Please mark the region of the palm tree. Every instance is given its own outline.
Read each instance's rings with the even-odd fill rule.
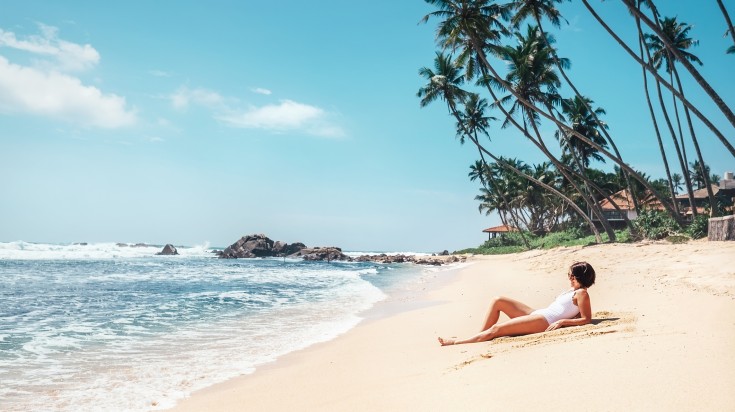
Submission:
[[[698,189],[702,189],[707,185],[709,181],[710,171],[710,167],[707,165],[698,161],[694,161],[696,162],[690,163],[690,167],[689,172],[691,180],[695,183]]]
[[[700,86],[708,95],[722,112],[734,128],[735,126],[735,114],[705,79],[701,75],[691,63],[680,52],[671,42],[663,32],[658,24],[650,19],[643,13],[639,9],[636,5],[634,0],[622,0],[632,14],[650,28],[664,43],[671,54],[685,67]]]
[[[501,107],[505,104],[510,104],[504,126],[513,123],[552,163],[563,176],[576,190],[592,212],[596,215],[606,231],[610,240],[614,242],[615,236],[614,231],[604,216],[597,203],[590,197],[589,180],[582,175],[577,175],[586,186],[584,191],[567,172],[562,164],[547,148],[538,129],[539,118],[538,113],[525,105],[520,101],[530,102],[534,107],[541,106],[546,107],[549,112],[553,112],[555,106],[559,106],[562,100],[557,89],[561,85],[548,44],[553,41],[549,38],[542,40],[540,36],[540,31],[534,26],[527,26],[526,35],[515,33],[519,43],[515,46],[504,46],[503,51],[503,59],[507,61],[508,65],[504,83],[509,86],[508,90],[510,94],[502,98],[496,103],[496,107]],[[514,114],[520,110],[523,126],[517,125],[513,118]],[[533,132],[533,137],[528,130],[529,125]]]
[[[484,83],[496,104],[499,100],[490,86],[493,82],[502,88],[510,91],[518,101],[530,110],[534,111],[542,117],[554,122],[558,127],[567,128],[560,120],[530,103],[513,90],[511,86],[505,82],[488,60],[488,51],[493,52],[490,48],[491,37],[484,37],[486,32],[496,32],[489,29],[503,25],[497,21],[502,17],[502,13],[485,13],[483,8],[478,6],[493,3],[486,0],[455,1],[449,0],[425,0],[437,6],[440,10],[426,15],[421,21],[426,22],[430,16],[444,18],[440,23],[437,32],[437,41],[443,48],[455,50],[462,48],[471,48],[471,50],[462,50],[474,55],[473,60],[480,63],[479,68],[485,81]],[[614,161],[617,165],[661,199],[666,199],[636,171],[621,160],[619,156],[615,156],[582,135],[576,135],[582,140],[599,150],[605,156]],[[524,130],[512,117],[502,105],[496,105],[504,113],[519,130]],[[673,216],[678,216],[672,205],[664,200],[663,205]],[[697,111],[692,111],[710,127],[717,131],[712,124]],[[692,105],[687,100],[686,104]],[[483,27],[477,29],[478,25]]]
[[[541,28],[541,20],[544,16],[551,22],[553,26],[559,28],[561,24],[562,16],[558,9],[556,9],[555,4],[563,2],[565,0],[516,0],[511,2],[511,6],[515,13],[511,19],[513,27],[518,28],[526,18],[532,17],[536,24]]]
[[[646,67],[642,67],[643,85],[647,104],[662,160],[668,184],[667,188],[669,192],[669,198],[674,200],[676,191],[672,182],[672,176],[658,123],[651,99],[648,84],[648,76]],[[650,56],[650,52],[648,48],[644,47],[645,39],[641,26],[640,21],[636,18],[636,25],[638,33],[638,41],[640,57],[640,61],[646,60],[651,61]],[[675,213],[671,216],[681,224],[682,220],[677,201],[673,201],[672,206]],[[654,75],[656,81],[660,96],[660,79]],[[661,199],[661,195],[656,195],[657,198]],[[632,193],[636,193],[638,190],[632,190]],[[641,1],[638,6],[644,3]]]
[[[646,55],[652,66],[658,70],[665,61],[667,71],[670,75],[672,85],[673,79],[674,66],[671,54],[659,38],[649,34],[643,34],[640,24],[640,19],[636,18],[636,22],[640,39],[646,44]],[[684,151],[683,137],[681,135],[681,128],[679,125],[680,135],[682,145],[680,147],[663,98],[660,81],[656,80],[656,89],[662,113],[672,139],[682,173],[684,173],[684,177],[688,196],[691,204],[694,204],[692,185],[687,173],[687,162]],[[682,48],[688,47],[692,40],[686,35],[689,29],[681,30],[676,29],[678,25],[675,19],[669,19],[664,21],[668,28],[667,36],[675,36],[679,33],[682,33],[678,37]],[[676,117],[677,123],[680,124],[676,102],[674,98],[674,108],[676,112]],[[692,209],[693,218],[697,213],[696,209]],[[698,60],[695,55],[689,58]],[[667,177],[671,180],[670,176]]]
[[[635,53],[609,26],[599,15],[589,3],[588,0],[581,0],[590,13],[598,22],[633,59],[640,64],[643,69],[647,71],[666,88],[676,95],[676,96],[706,127],[710,129],[713,133],[734,157],[735,155],[735,148],[717,127],[687,99],[657,73],[656,70]],[[631,0],[623,0],[628,6]],[[646,0],[645,3],[650,3],[651,0]],[[643,183],[638,177],[635,179]],[[664,207],[670,208],[664,203]],[[677,214],[672,216],[676,217]]]
[[[419,70],[419,74],[429,81],[427,85],[419,89],[417,96],[421,98],[420,107],[425,107],[430,103],[438,99],[444,100],[452,113],[456,112],[456,103],[466,98],[470,94],[460,87],[465,81],[460,69],[452,62],[451,57],[437,51],[434,63],[434,71],[428,68],[424,67]]]
[[[679,50],[680,54],[690,61],[702,65],[701,60],[693,54],[688,52],[687,49],[698,44],[698,41],[694,40],[688,36],[691,26],[685,23],[680,23],[674,18],[664,18],[661,23],[663,32],[671,43]],[[684,90],[676,66],[676,61],[658,36],[646,35],[649,47],[653,52],[652,61],[658,70],[665,62],[665,69],[670,75],[672,85],[675,77],[679,92],[684,96]],[[704,163],[704,161],[688,108],[684,106],[690,134],[699,163]],[[686,165],[687,161],[678,113],[677,110],[676,115],[681,140],[683,156],[682,167],[689,192],[691,192],[691,183],[686,172]],[[714,194],[708,182],[704,182],[707,189],[710,206],[710,213],[714,213],[717,209]],[[677,108],[676,98],[674,100],[674,108]],[[705,181],[709,177],[705,175]],[[690,202],[693,198],[690,194]]]
[[[425,67],[421,68],[418,73],[428,80],[427,85],[419,89],[417,96],[421,98],[421,106],[423,107],[440,98],[445,101],[450,111],[457,121],[458,125],[465,125],[457,109],[457,103],[467,98],[470,94],[459,87],[464,79],[459,68],[453,63],[450,57],[438,52],[434,62],[435,71]],[[570,204],[580,215],[585,217],[597,239],[601,240],[599,233],[591,220],[584,212],[575,205],[573,201],[554,188],[543,183],[515,168],[511,165],[505,163],[482,146],[474,135],[464,128],[464,135],[471,140],[481,152],[489,156],[503,167],[508,169],[554,193]]]
[[[490,120],[497,120],[496,118],[484,115],[489,105],[486,100],[479,97],[479,95],[471,93],[464,103],[464,109],[460,114],[457,124],[457,134],[460,138],[460,142],[463,143],[465,134],[472,135],[474,141],[478,141],[478,133],[481,133],[489,137],[488,131]],[[500,199],[505,207],[500,210],[507,210],[512,220],[515,227],[520,227],[519,219],[510,206],[507,198],[500,191]],[[483,186],[487,187],[488,183],[497,187],[497,182],[494,181],[494,175],[490,174],[485,176],[479,176]],[[479,170],[488,171],[487,164],[483,152],[479,150],[480,162],[484,167]],[[526,248],[531,248],[525,236],[521,230],[520,233],[521,237]],[[502,215],[503,224],[508,224]],[[474,180],[471,173],[471,180]]]
[[[527,18],[532,17],[538,27],[543,39],[549,38],[543,29],[542,18],[546,17],[554,27],[559,28],[563,17],[555,5],[565,0],[515,0],[510,4],[516,14],[510,19],[514,27],[518,28],[523,21]],[[556,51],[552,46],[550,41],[548,43],[549,49],[559,72],[570,87],[574,92],[579,101],[585,105],[592,118],[601,125],[600,129],[605,138],[612,148],[617,158],[623,159],[617,147],[617,146],[600,121],[595,110],[588,105],[584,97],[569,78],[564,70],[568,67],[568,63],[558,58]],[[628,174],[624,172],[628,187],[630,186]],[[637,202],[634,198],[634,202],[637,210]],[[598,141],[605,141],[601,139]]]
[[[682,175],[677,173],[673,173],[671,177],[672,178],[672,182],[674,189],[675,194],[678,194],[679,192],[682,188]]]
[[[587,97],[580,98],[576,96],[574,98],[568,99],[564,99],[561,104],[563,114],[571,126],[571,129],[585,136],[599,144],[602,147],[607,147],[607,143],[601,133],[601,129],[608,129],[607,125],[599,121],[599,116],[605,114],[605,110],[600,108],[590,111],[593,101]],[[584,169],[589,167],[590,158],[604,163],[605,159],[600,155],[598,150],[582,141],[573,134],[568,133],[563,129],[555,132],[555,136],[560,142],[563,152],[569,154],[575,154],[579,159]],[[585,170],[580,170],[583,174]]]

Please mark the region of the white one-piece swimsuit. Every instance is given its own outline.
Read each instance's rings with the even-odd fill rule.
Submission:
[[[550,324],[562,319],[570,319],[575,317],[579,313],[579,309],[573,302],[573,298],[576,291],[577,290],[572,289],[559,295],[547,308],[535,310],[530,315],[542,315],[546,320]]]

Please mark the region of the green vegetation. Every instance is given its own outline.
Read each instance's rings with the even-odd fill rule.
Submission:
[[[526,231],[523,236],[518,232],[512,232],[501,237],[497,237],[489,240],[479,247],[460,250],[454,253],[491,254],[506,254],[522,252],[529,249],[550,249],[558,247],[585,246],[596,244],[595,236],[577,227],[538,236]],[[633,233],[629,228],[615,231],[616,243],[629,243],[644,240],[665,240],[671,243],[684,243],[690,240],[702,238],[707,236],[708,220],[706,216],[699,216],[683,228],[661,211],[646,211],[633,223],[634,229]],[[528,242],[528,247],[524,247],[524,237]],[[604,241],[610,240],[603,234]]]
[[[643,238],[680,240],[701,237],[707,233],[700,207],[717,216],[731,204],[719,205],[710,184],[718,180],[706,164],[693,125],[697,121],[735,157],[735,147],[724,137],[735,129],[735,114],[694,66],[704,64],[692,51],[699,41],[691,37],[693,27],[675,17],[664,17],[653,0],[627,0],[604,3],[601,7],[622,7],[631,20],[624,37],[613,31],[587,0],[581,0],[588,12],[639,66],[625,75],[643,75],[643,87],[654,132],[648,138],[658,141],[664,178],[653,179],[625,162],[609,126],[600,118],[607,113],[589,97],[581,94],[566,71],[571,62],[563,57],[550,30],[559,29],[565,20],[556,6],[563,0],[516,0],[504,2],[489,0],[424,0],[435,8],[421,20],[437,22],[436,41],[438,49],[432,66],[420,68],[419,75],[427,82],[417,92],[422,107],[443,100],[456,126],[456,136],[461,144],[470,141],[481,157],[470,168],[469,178],[480,183],[479,210],[487,214],[497,213],[504,224],[521,230],[502,240],[491,240],[477,250],[507,253],[518,250],[611,241],[628,241]],[[510,128],[544,156],[540,164],[529,164],[518,158],[497,155],[491,146],[492,127]],[[641,217],[634,222],[625,220],[626,231],[615,230],[610,217],[626,216],[625,211],[605,209],[599,204],[603,200],[618,208],[622,207],[610,196],[624,189],[631,196],[624,196]],[[707,189],[708,205],[695,207],[694,189]],[[725,134],[707,119],[713,116],[724,116]],[[610,173],[592,167],[593,162],[611,164]],[[702,88],[686,95],[683,84]],[[680,190],[687,194],[687,202],[675,198]],[[682,74],[695,81],[681,82]],[[685,218],[690,213],[694,218],[690,225]],[[707,97],[695,102],[691,95]],[[620,37],[634,39],[627,45]],[[723,7],[724,20],[730,21]],[[723,61],[729,58],[723,51]]]
[[[530,249],[551,249],[556,247],[585,246],[595,244],[595,236],[590,234],[585,236],[579,237],[579,232],[575,230],[568,230],[548,234],[544,236],[536,236],[530,233],[525,234],[529,241]],[[516,253],[528,250],[524,247],[519,233],[512,233],[501,237],[489,240],[479,247],[466,249],[454,252],[457,253],[488,254],[501,254]],[[624,231],[619,231],[617,235],[624,236]]]

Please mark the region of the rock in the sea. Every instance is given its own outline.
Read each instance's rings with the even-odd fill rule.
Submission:
[[[300,257],[304,260],[311,261],[352,261],[352,258],[344,254],[341,248],[337,247],[316,247],[312,248],[304,248],[295,253],[287,256],[291,258],[296,258]]]
[[[283,257],[291,255],[305,248],[304,243],[298,243],[288,244],[280,241],[275,242],[263,234],[254,234],[252,235],[244,236],[236,242],[226,248],[219,254],[220,258],[246,258],[269,257]]]
[[[177,255],[179,254],[176,248],[171,244],[166,244],[162,250],[162,251],[156,254],[157,255]]]

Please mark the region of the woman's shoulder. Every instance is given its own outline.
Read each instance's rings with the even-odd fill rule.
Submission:
[[[579,288],[581,289],[577,289],[574,291],[574,295],[575,297],[580,296],[589,296],[587,290],[587,288]]]

